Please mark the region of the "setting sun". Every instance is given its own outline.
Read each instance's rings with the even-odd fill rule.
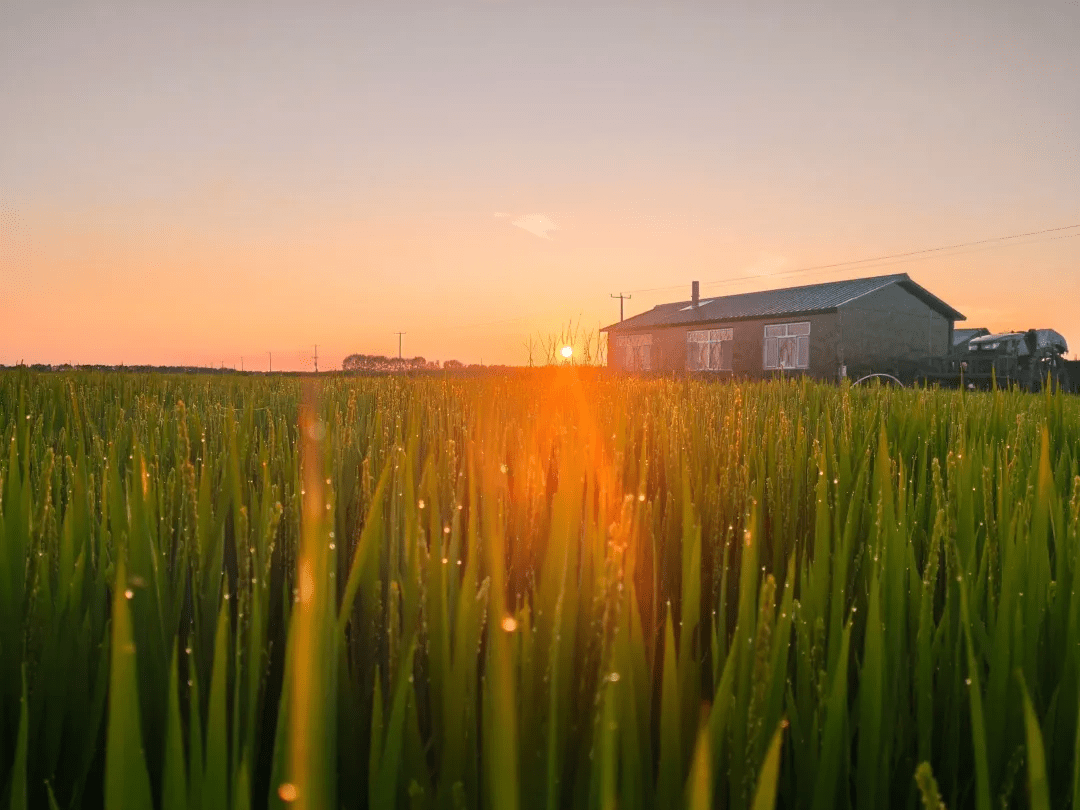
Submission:
[[[567,346],[562,347],[561,352],[562,357],[568,359],[572,356],[573,351],[571,346],[567,345]]]

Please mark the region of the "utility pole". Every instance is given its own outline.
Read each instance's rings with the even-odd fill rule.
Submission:
[[[317,348],[318,350],[317,344],[315,344],[314,365],[314,369],[316,374],[318,374],[318,353]]]
[[[403,332],[396,332],[399,338],[399,360],[403,359],[402,358],[402,336],[407,333]]]
[[[621,293],[617,295],[614,294],[610,295],[611,298],[620,300],[620,322],[624,321],[624,300],[629,300],[633,297],[630,295],[625,295]]]
[[[269,373],[273,374],[272,373],[272,352],[268,352],[269,358]]]

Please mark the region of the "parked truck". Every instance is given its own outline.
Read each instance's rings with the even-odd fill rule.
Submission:
[[[1030,329],[1023,332],[1011,332],[981,335],[966,341],[945,357],[927,358],[918,379],[925,384],[939,384],[943,386],[987,389],[995,385],[1001,388],[1015,386],[1027,391],[1040,391],[1048,384],[1067,391],[1080,390],[1077,363],[1065,360],[1068,347],[1064,337],[1053,329]]]

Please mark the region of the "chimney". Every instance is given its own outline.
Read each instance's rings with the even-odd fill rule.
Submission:
[[[692,281],[692,307],[696,308],[699,304],[699,281]]]

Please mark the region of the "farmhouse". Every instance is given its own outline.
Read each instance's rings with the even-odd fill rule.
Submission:
[[[608,334],[608,365],[626,371],[686,372],[745,378],[765,378],[781,373],[807,374],[813,378],[834,380],[876,372],[908,376],[922,358],[947,355],[954,342],[954,323],[966,318],[903,273],[797,287],[701,299],[697,282],[693,282],[691,300],[661,305],[600,330]]]

